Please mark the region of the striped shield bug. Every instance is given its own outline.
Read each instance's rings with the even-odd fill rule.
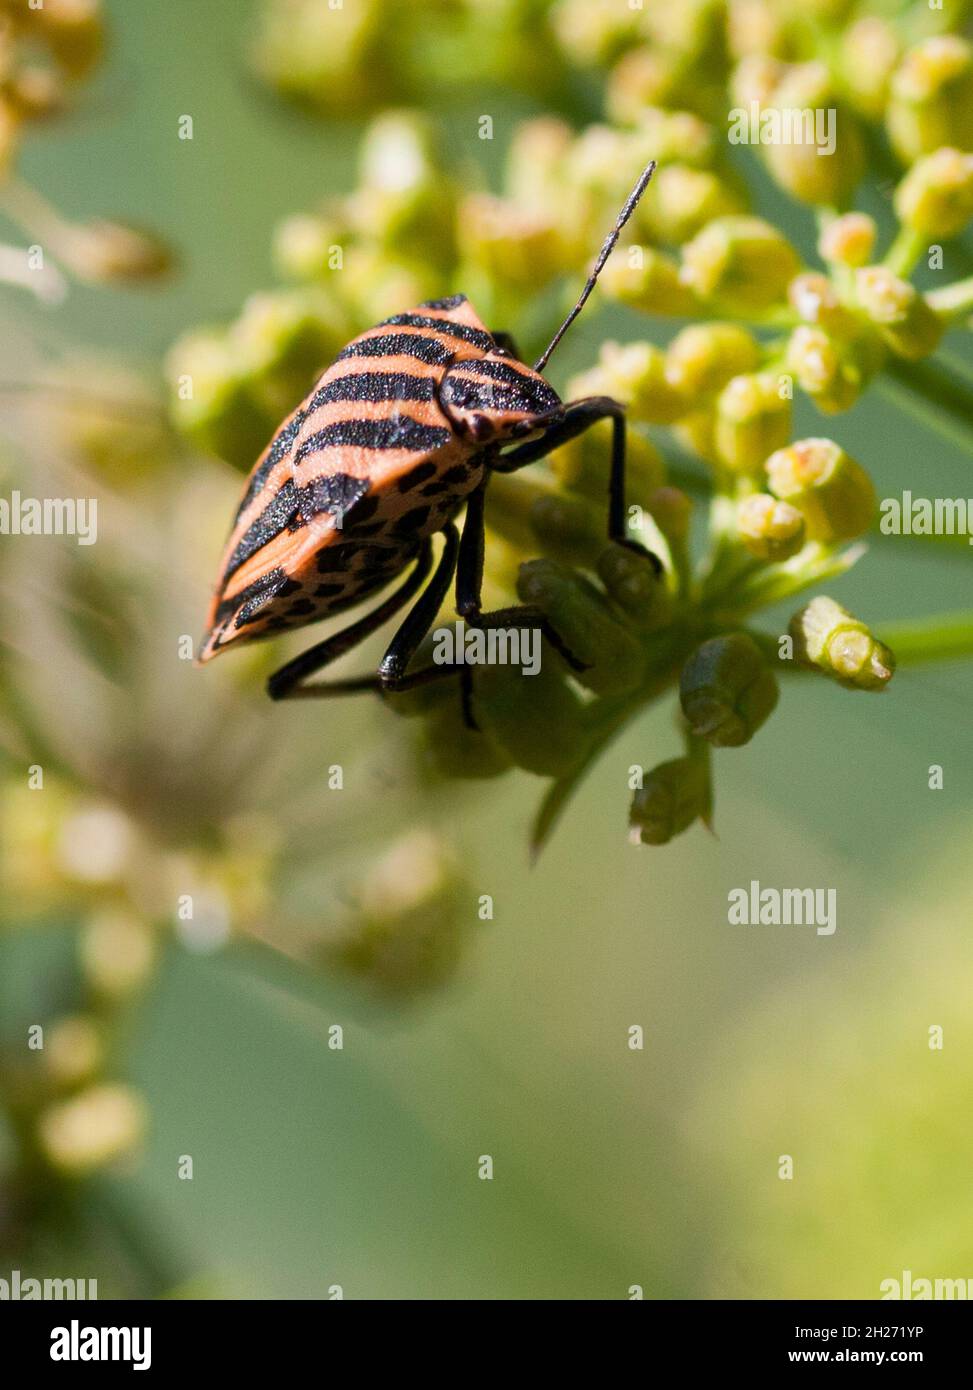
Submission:
[[[427,302],[369,329],[345,347],[297,409],[285,420],[252,470],[225,549],[199,661],[207,661],[234,643],[268,637],[346,611],[413,566],[404,583],[365,616],[296,657],[270,677],[267,690],[273,699],[406,689],[457,671],[446,665],[409,669],[455,578],[456,612],[469,626],[538,628],[573,667],[582,669],[543,614],[524,605],[483,613],[480,598],[484,556],[484,497],[491,474],[515,472],[606,418],[613,423],[607,527],[609,539],[640,549],[625,536],[625,418],[623,405],[606,396],[563,403],[541,374],[552,353],[580,311],[655,170],[654,160],[643,171],[606,239],[580,297],[532,369],[521,362],[507,334],[488,332],[463,294]],[[375,674],[329,683],[307,683],[309,678],[358,645],[411,603]],[[465,711],[471,724],[468,666],[461,665]],[[443,532],[444,548],[433,571],[432,536]],[[465,503],[462,536],[453,520]]]

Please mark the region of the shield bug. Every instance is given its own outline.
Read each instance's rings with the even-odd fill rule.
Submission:
[[[463,294],[424,303],[365,331],[345,348],[275,435],[251,472],[223,557],[199,662],[207,661],[234,643],[268,637],[346,611],[412,566],[406,581],[365,616],[291,660],[269,678],[271,698],[330,696],[364,690],[401,690],[456,672],[448,666],[408,669],[456,577],[456,611],[471,627],[538,627],[571,665],[580,666],[543,615],[524,604],[484,614],[480,600],[484,545],[484,497],[491,473],[517,471],[607,417],[613,424],[607,529],[609,538],[636,547],[625,535],[625,419],[623,405],[606,396],[563,403],[540,373],[582,307],[655,170],[654,160],[643,171],[606,239],[580,297],[533,368],[523,365],[507,335],[488,331]],[[374,676],[308,685],[307,679],[355,647],[411,602]],[[444,548],[433,572],[432,535],[444,534]],[[464,703],[470,721],[468,674],[463,665]],[[465,504],[462,536],[452,519]]]

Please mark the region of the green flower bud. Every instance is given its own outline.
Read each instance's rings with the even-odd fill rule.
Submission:
[[[374,41],[386,16],[377,0],[362,0],[336,8],[302,0],[297,3],[264,5],[259,8],[259,22],[251,53],[260,76],[286,95],[309,102],[326,111],[345,116],[348,111],[360,112],[378,92],[385,91],[394,74],[383,71],[381,52]]]
[[[602,347],[596,372],[588,377],[589,381],[596,379],[602,384],[600,390],[627,405],[633,420],[667,425],[680,418],[689,408],[690,402],[667,376],[667,356],[657,347],[647,342],[636,342],[620,345],[615,342],[606,342]]]
[[[644,44],[621,56],[608,76],[605,101],[607,113],[612,121],[621,125],[637,124],[646,109],[671,107],[681,104],[680,97],[689,95],[686,85],[686,64],[675,61],[672,54]],[[590,0],[579,0],[579,4],[591,10]]]
[[[548,559],[536,559],[521,565],[517,589],[521,601],[543,612],[565,645],[588,669],[575,674],[577,681],[597,694],[614,694],[633,690],[642,679],[645,663],[644,651],[634,637],[616,621],[603,597],[592,584],[575,571]]]
[[[484,780],[501,775],[513,766],[513,759],[488,728],[471,729],[465,722],[458,679],[437,682],[432,688],[446,693],[429,708],[422,727],[421,740],[424,763],[438,777],[444,779]],[[478,676],[474,670],[474,708],[477,702]],[[403,692],[402,696],[389,697],[392,704],[414,692]]]
[[[166,369],[171,385],[170,408],[174,424],[203,449],[226,460],[237,468],[249,470],[267,441],[275,423],[254,400],[239,370],[235,354],[224,334],[199,330],[178,340],[167,357]]]
[[[896,213],[902,223],[924,237],[947,239],[959,235],[973,216],[973,154],[966,154],[955,148],[944,147],[917,161],[896,189],[894,201]]]
[[[860,181],[865,171],[865,148],[860,129],[851,112],[837,100],[828,68],[822,63],[813,62],[793,67],[775,89],[769,107],[780,112],[782,121],[794,112],[808,113],[816,122],[818,113],[826,113],[829,124],[824,134],[829,143],[820,142],[817,129],[812,140],[804,130],[801,142],[785,139],[761,147],[768,168],[779,185],[797,199],[816,206],[838,206],[847,199]]]
[[[277,226],[274,233],[273,256],[278,269],[287,278],[300,281],[323,279],[334,273],[337,263],[343,266],[344,250],[342,240],[348,234],[339,217],[330,217],[313,214],[299,214],[287,218]],[[340,261],[336,257],[336,249],[341,252]]]
[[[468,933],[460,906],[467,888],[455,856],[441,837],[428,830],[417,828],[394,842],[365,878],[343,935],[323,948],[324,959],[366,979],[389,994],[402,996],[443,983],[453,975],[461,960]]]
[[[890,650],[874,638],[867,626],[830,598],[818,596],[790,620],[789,631],[795,643],[795,654],[802,663],[815,666],[847,688],[875,691],[885,689],[895,669],[895,659]]]
[[[173,249],[154,233],[120,221],[98,220],[87,224],[75,226],[60,248],[62,257],[78,277],[96,284],[135,284],[164,278],[172,271],[175,261]]]
[[[590,4],[590,0],[561,0],[552,11],[552,21],[557,42],[575,65],[584,68],[605,66],[632,41],[637,31],[638,11],[619,6]]]
[[[471,194],[462,201],[459,211],[462,249],[469,262],[489,277],[504,285],[535,289],[551,279],[561,268],[562,254],[559,230],[549,213],[531,211],[506,200],[486,194]]]
[[[613,116],[609,104],[609,116],[619,124],[632,124],[637,126],[640,142],[653,152],[653,156],[661,166],[674,161],[697,168],[707,168],[713,161],[718,146],[715,128],[692,112],[668,110],[639,103],[630,116]],[[612,92],[611,84],[623,66],[624,60],[616,69],[609,83],[608,101],[611,102]]]
[[[519,207],[544,213],[558,204],[563,193],[562,166],[572,146],[573,132],[567,122],[551,117],[540,117],[520,123],[515,130],[507,152],[505,188],[508,195]]]
[[[936,313],[922,294],[909,282],[901,279],[884,266],[873,266],[858,270],[856,274],[856,290],[859,301],[868,317],[878,326],[883,338],[896,354],[911,360],[918,360],[934,350],[945,330],[945,323]]]
[[[700,307],[694,293],[680,280],[678,264],[662,252],[650,247],[630,246],[619,248],[607,262],[599,283],[605,295],[646,313],[679,316],[690,315]]]
[[[732,633],[705,641],[688,659],[680,677],[680,699],[683,712],[693,734],[719,747],[741,745],[749,741],[775,708],[778,698],[777,682],[755,642],[746,633]]]
[[[551,658],[548,648],[537,675],[526,675],[513,666],[490,665],[478,667],[474,674],[474,712],[479,725],[505,752],[517,766],[541,776],[560,777],[573,770],[584,755],[587,737],[582,698],[566,681],[562,662]]]
[[[736,107],[749,110],[754,101],[761,108],[765,108],[771,103],[775,90],[787,73],[787,65],[767,50],[758,50],[743,56],[730,75],[730,97]],[[769,13],[763,0],[754,0],[755,5],[761,8],[765,14]]]
[[[666,356],[667,376],[677,390],[692,400],[718,392],[731,378],[755,370],[760,362],[761,351],[758,342],[747,330],[734,324],[713,322],[689,326],[678,333],[670,344]]]
[[[417,111],[388,111],[370,122],[359,151],[360,184],[346,203],[354,222],[363,233],[402,253],[428,258],[433,248],[435,261],[448,261],[452,257],[454,195],[449,182],[443,175],[437,128],[430,117]]]
[[[686,416],[673,427],[674,434],[682,446],[710,464],[718,464],[718,460],[715,444],[715,408],[709,407]]]
[[[105,1040],[102,1028],[93,1016],[78,1014],[60,1018],[46,1029],[44,1056],[46,1069],[52,1081],[59,1087],[69,1088],[92,1079],[103,1065],[106,1053]]]
[[[722,176],[710,170],[692,168],[682,163],[671,163],[660,168],[654,177],[652,194],[641,213],[640,222],[654,239],[679,246],[694,236],[713,219],[747,211],[746,195]]]
[[[772,455],[766,464],[771,492],[781,500],[790,502],[805,518],[808,539],[826,541],[857,538],[870,527],[876,508],[876,495],[868,474],[835,442],[821,438],[808,438],[796,442]]]
[[[603,507],[610,460],[612,424],[606,419],[555,450],[548,458],[547,465],[564,487],[598,503]],[[649,438],[637,429],[628,428],[626,444],[626,496],[629,502],[638,502],[664,483],[665,466],[659,451]],[[572,381],[567,398],[577,399],[579,394]]]
[[[779,378],[771,372],[735,376],[722,390],[716,402],[715,443],[718,459],[733,472],[753,473],[761,468],[769,455],[786,443],[791,433],[791,399],[781,394]]]
[[[921,156],[947,145],[965,151],[973,149],[973,46],[965,39],[953,34],[943,34],[924,40],[908,51],[892,77],[890,99],[886,112],[886,124],[892,144],[904,163],[911,164]]]
[[[686,493],[675,487],[667,486],[656,489],[647,499],[647,507],[657,526],[671,546],[678,546],[688,540],[692,510],[692,501]]]
[[[783,15],[762,0],[733,0],[728,9],[728,45],[731,56],[740,61],[737,71],[749,61],[758,60],[772,62],[771,55],[779,55],[787,50],[787,32]],[[751,99],[748,91],[746,101],[740,101],[734,88],[733,101],[744,106]],[[760,92],[761,99],[765,99],[771,89]]]
[[[656,631],[669,624],[672,614],[672,599],[663,576],[658,574],[651,558],[618,543],[611,543],[598,557],[596,568],[609,599],[630,625],[643,632]]]
[[[271,394],[268,404],[273,408],[281,398],[284,410],[293,404],[292,388],[306,389],[307,383],[338,352],[345,341],[342,315],[330,293],[318,286],[283,291],[255,293],[246,299],[239,317],[229,330],[228,341],[240,374],[255,381],[273,376],[285,378],[278,396]],[[267,381],[272,393],[276,382]]]
[[[603,543],[603,519],[594,515],[588,500],[552,491],[536,497],[529,508],[529,522],[533,533],[545,554],[568,565],[589,565]]]
[[[686,830],[699,818],[708,824],[712,807],[712,791],[708,765],[704,759],[684,757],[658,764],[646,777],[643,785],[633,796],[629,817],[633,842],[654,845],[664,845]]]
[[[683,248],[683,279],[702,299],[714,301],[740,312],[768,309],[784,300],[788,283],[801,270],[798,254],[778,229],[762,219],[738,216],[720,218],[711,223]]]
[[[884,115],[891,78],[900,57],[901,41],[892,23],[876,15],[866,15],[851,25],[842,36],[839,60],[843,88],[857,111],[870,120],[880,120]]]
[[[777,562],[785,560],[798,553],[805,543],[806,526],[802,514],[793,506],[765,493],[757,493],[746,498],[739,504],[737,515],[740,539],[749,552],[759,559]]]
[[[862,212],[849,212],[828,222],[823,229],[819,238],[818,251],[823,260],[829,263],[856,268],[866,265],[870,261],[877,237],[877,225],[872,217]]]

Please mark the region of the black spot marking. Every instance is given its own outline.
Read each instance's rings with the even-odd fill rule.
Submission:
[[[440,480],[428,484],[420,489],[419,495],[425,497],[431,497],[438,496],[445,492],[449,491],[451,485]]]
[[[420,529],[428,520],[432,507],[426,506],[414,508],[400,516],[396,521],[393,529],[396,534],[408,534]]]
[[[432,462],[425,462],[414,468],[397,480],[396,487],[399,493],[404,493],[437,474],[437,465]]]
[[[462,483],[468,480],[469,471],[465,464],[457,464],[445,471],[442,475],[442,481],[449,485]]]
[[[332,598],[344,592],[345,586],[343,583],[325,583],[317,586],[314,591],[316,597],[323,598]]]
[[[297,601],[290,605],[287,611],[288,616],[305,616],[310,614],[315,611],[315,605],[310,599],[303,599]]]

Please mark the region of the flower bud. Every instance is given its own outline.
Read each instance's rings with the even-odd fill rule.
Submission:
[[[630,117],[614,117],[609,109],[609,115],[620,124],[634,124],[637,128],[639,140],[661,165],[676,161],[694,168],[707,168],[714,160],[717,139],[714,127],[692,112],[671,110],[640,103]],[[611,100],[611,89],[607,97]]]
[[[886,124],[892,144],[903,163],[911,164],[921,156],[946,146],[967,150],[973,148],[973,47],[968,40],[953,34],[942,34],[923,40],[908,51],[892,77],[890,98],[886,113]]]
[[[545,613],[566,648],[588,668],[574,674],[579,683],[598,694],[615,694],[633,690],[642,678],[645,662],[643,650],[634,637],[614,619],[607,604],[596,588],[577,572],[548,559],[537,559],[525,563],[520,567],[517,589],[521,601]]]
[[[894,673],[895,659],[890,650],[872,636],[867,626],[830,598],[819,596],[792,617],[788,629],[794,640],[797,659],[818,668],[847,688],[875,691],[884,689]]]
[[[171,248],[153,233],[118,221],[99,220],[75,227],[62,247],[61,254],[80,278],[95,283],[137,283],[158,279],[170,273],[174,264],[174,256]]]
[[[647,108],[663,108],[674,105],[684,78],[670,55],[654,47],[645,45],[631,49],[620,58],[608,76],[605,100],[607,113],[614,123],[622,125],[636,124]],[[590,0],[577,0],[578,5],[592,11]]]
[[[474,713],[480,728],[499,744],[515,765],[541,776],[560,777],[571,771],[583,759],[587,740],[583,700],[566,680],[562,662],[550,658],[550,649],[546,648],[540,671],[535,675],[524,675],[519,668],[505,665],[489,665],[478,667],[474,675]]]
[[[609,473],[613,427],[611,421],[605,420],[556,449],[547,459],[548,466],[563,487],[599,503],[599,515],[603,507]],[[640,502],[665,481],[665,466],[659,451],[649,438],[638,429],[628,428],[626,440],[626,497],[629,502]],[[568,398],[578,399],[572,385]]]
[[[670,343],[666,356],[667,376],[676,389],[688,398],[694,400],[719,391],[731,378],[755,370],[760,360],[760,345],[746,329],[733,324],[712,322],[688,326],[679,332]]]
[[[749,53],[741,59],[730,75],[730,93],[732,101],[736,107],[749,110],[754,102],[764,109],[772,100],[774,91],[787,72],[787,65],[778,58],[765,51]],[[764,0],[757,0],[757,4],[766,11]]]
[[[872,217],[862,212],[850,212],[833,219],[825,225],[819,237],[818,250],[822,259],[828,263],[856,268],[867,264],[871,258],[877,237],[877,225]]]
[[[723,389],[716,402],[715,445],[719,460],[728,468],[737,473],[753,473],[761,468],[769,455],[786,443],[791,434],[791,399],[781,393],[779,380],[774,373],[765,372],[734,377]]]
[[[515,129],[506,156],[505,188],[509,197],[519,206],[540,211],[548,210],[561,191],[562,164],[572,146],[573,132],[567,122],[553,117],[540,117],[520,123]]]
[[[137,917],[107,909],[88,920],[82,931],[79,944],[81,966],[86,979],[100,996],[121,1001],[136,992],[147,980],[156,960],[156,942],[152,930]]]
[[[610,341],[603,344],[595,372],[587,375],[588,384],[600,383],[598,390],[619,400],[628,407],[632,420],[668,425],[689,410],[690,403],[685,396],[670,380],[666,372],[667,359],[661,349],[647,342],[634,342],[623,345]]]
[[[703,643],[688,659],[680,677],[680,702],[691,731],[716,746],[739,746],[749,741],[775,708],[778,698],[777,682],[755,642],[743,632],[717,637]]]
[[[662,252],[650,247],[630,246],[620,248],[609,258],[599,283],[605,295],[646,313],[679,316],[690,315],[699,307],[695,295],[680,279],[678,264]]]
[[[739,505],[737,515],[740,539],[749,552],[759,559],[777,562],[785,560],[798,553],[804,545],[806,528],[804,518],[796,508],[765,493],[758,493],[745,498]]]
[[[710,300],[738,312],[768,309],[784,300],[788,283],[800,269],[799,256],[780,230],[760,218],[738,216],[719,218],[704,228],[683,249],[683,279],[703,300]]]
[[[347,234],[347,229],[342,226],[339,218],[310,214],[297,214],[285,219],[275,228],[273,252],[275,263],[285,277],[299,281],[322,279],[333,273],[336,247],[342,250],[343,259],[342,237]]]
[[[61,68],[72,78],[84,77],[99,61],[103,53],[105,36],[101,0],[57,0],[37,8],[36,16],[53,56]]]
[[[838,444],[824,438],[806,438],[776,452],[768,459],[766,467],[771,491],[781,500],[790,502],[805,518],[808,539],[826,541],[857,538],[870,527],[876,508],[875,490],[868,475]]]
[[[274,423],[252,398],[246,381],[241,377],[234,352],[226,335],[203,330],[191,333],[178,340],[168,355],[166,369],[171,385],[170,408],[175,425],[199,446],[239,468],[249,470],[272,431]]]
[[[922,294],[910,283],[897,277],[885,266],[870,266],[856,272],[856,293],[865,313],[878,326],[883,338],[895,353],[910,360],[917,360],[933,352],[945,330],[945,323],[936,313]]]
[[[72,1176],[83,1175],[112,1162],[126,1154],[140,1141],[146,1127],[146,1114],[143,1100],[131,1087],[121,1085],[102,1084],[89,1087],[71,1098],[49,1106],[42,1112],[38,1122],[38,1141],[47,1161],[54,1167]]]
[[[638,15],[636,11],[622,6],[593,4],[588,0],[563,0],[553,8],[552,19],[556,38],[561,48],[576,65],[583,68],[600,67],[610,62],[635,37]]]
[[[731,0],[728,10],[728,45],[731,56],[744,62],[755,59],[771,61],[770,55],[786,52],[788,42],[786,25],[783,14],[766,4],[765,0]],[[739,100],[734,91],[734,101]]]
[[[666,844],[687,829],[699,818],[708,823],[712,805],[712,791],[708,765],[702,758],[683,757],[659,764],[646,777],[642,787],[634,793],[629,816],[633,842],[654,845]]]
[[[61,1087],[72,1087],[91,1078],[102,1066],[105,1055],[105,1039],[94,1017],[80,1014],[61,1018],[47,1028],[44,1049],[45,1062],[48,1073],[55,1084]]]
[[[12,166],[18,148],[20,128],[20,117],[7,101],[0,99],[0,179],[6,176]]]
[[[966,154],[955,148],[943,147],[916,162],[896,189],[894,200],[895,210],[902,223],[922,236],[944,240],[959,235],[973,216],[973,154]]]
[[[420,735],[425,763],[440,779],[484,780],[501,775],[513,766],[513,759],[484,724],[472,730],[465,721],[458,678],[453,681],[443,681],[423,689],[438,691],[435,703],[428,706]],[[388,697],[392,706],[418,692],[410,691]],[[476,718],[478,675],[474,670],[473,706]]]
[[[856,110],[869,120],[880,120],[884,114],[892,75],[900,56],[901,42],[895,28],[889,21],[876,15],[866,15],[847,28],[842,36],[839,60],[843,89]]]
[[[557,226],[548,212],[527,210],[508,200],[477,192],[463,199],[458,214],[461,231],[462,249],[469,262],[481,272],[505,285],[534,289],[550,280],[561,268],[561,243]]]
[[[847,361],[836,340],[822,329],[803,323],[794,330],[789,340],[786,355],[786,365],[801,387],[824,413],[835,413],[849,409],[859,397],[864,383],[861,372],[852,360]]]
[[[711,170],[693,168],[681,163],[671,163],[660,168],[654,177],[652,197],[645,205],[640,221],[654,239],[679,246],[697,234],[705,225],[717,218],[746,212],[747,197],[724,177]]]
[[[837,100],[829,70],[823,63],[813,62],[793,67],[774,90],[768,109],[780,112],[782,124],[793,119],[792,112],[806,113],[814,122],[814,132],[801,128],[801,140],[784,137],[779,141],[761,146],[766,163],[777,183],[798,200],[817,206],[838,206],[849,198],[865,172],[865,149],[860,129],[849,109]],[[819,117],[824,117],[824,129],[820,127]]]
[[[658,573],[655,563],[649,556],[617,543],[611,543],[598,557],[596,568],[609,599],[624,617],[627,623],[642,632],[655,631],[667,625],[672,616],[672,600],[663,576]]]

